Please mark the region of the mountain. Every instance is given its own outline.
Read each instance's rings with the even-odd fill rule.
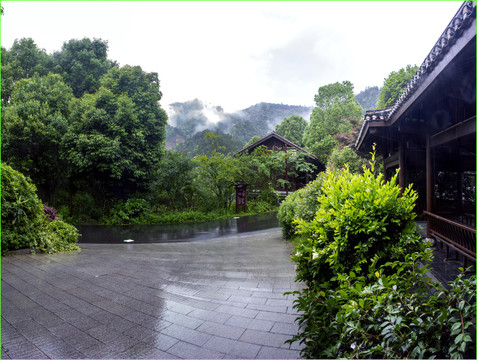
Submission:
[[[223,111],[222,107],[212,105],[195,99],[187,102],[178,102],[170,104],[169,109],[169,124],[167,128],[167,142],[166,147],[171,148],[184,141],[192,137],[193,135],[206,129],[213,131],[220,131],[225,134],[230,134],[243,145],[252,137],[256,135],[262,137],[274,130],[276,124],[280,123],[284,118],[293,115],[300,115],[308,121],[313,108],[311,107],[268,103],[262,102],[234,113],[227,113]]]
[[[381,90],[382,89],[377,86],[372,86],[374,87],[366,87],[365,89],[355,96],[356,99],[363,109],[363,113],[364,113],[368,110],[375,110],[378,102],[378,97]]]

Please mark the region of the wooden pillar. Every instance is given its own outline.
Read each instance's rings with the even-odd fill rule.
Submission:
[[[405,141],[402,137],[399,142],[399,185],[401,189],[401,193],[402,193],[406,186],[406,177],[405,156]]]
[[[426,210],[431,213],[433,210],[434,184],[434,165],[432,159],[432,152],[430,135],[428,135],[426,141]],[[430,224],[427,220],[427,237],[430,238]]]

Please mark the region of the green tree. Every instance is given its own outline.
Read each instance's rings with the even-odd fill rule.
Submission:
[[[324,163],[326,163],[331,152],[339,142],[332,136],[348,132],[353,128],[353,123],[351,120],[361,117],[362,113],[362,109],[354,97],[352,83],[348,81],[343,82],[331,84],[320,87],[315,98],[316,107],[314,108],[310,118],[310,124],[305,130],[303,137],[304,143],[306,148],[320,159]]]
[[[64,83],[60,75],[50,74],[44,77],[35,76],[30,79],[22,79],[15,83],[10,103],[6,108],[2,123],[2,160],[6,160],[15,168],[29,176],[39,188],[41,197],[51,203],[55,191],[64,177],[64,164],[59,157],[60,142],[68,128],[69,104],[73,96],[71,88]]]
[[[195,155],[202,154],[210,156],[214,150],[219,153],[226,154],[233,153],[241,149],[241,143],[229,134],[225,134],[219,130],[215,131],[205,130],[195,134],[184,142],[177,145],[174,150],[185,153],[190,157],[194,157]]]
[[[378,86],[374,86],[372,87],[367,87],[362,91],[358,94],[355,97],[358,102],[363,109],[363,113],[367,111],[368,110],[372,110],[376,109],[376,108],[378,101],[379,94],[381,90]]]
[[[407,65],[406,68],[403,68],[396,72],[394,71],[390,73],[388,77],[384,80],[384,84],[382,89],[379,95],[378,101],[377,108],[380,109],[392,106],[396,102],[410,80],[418,70],[418,66]]]
[[[137,191],[146,187],[152,178],[151,170],[156,167],[162,155],[164,138],[160,136],[151,136],[150,128],[155,128],[165,123],[164,119],[154,119],[159,125],[141,122],[138,115],[142,110],[137,108],[129,96],[124,94],[118,96],[108,89],[101,87],[98,92],[92,95],[87,94],[80,99],[74,99],[71,109],[71,125],[64,137],[62,143],[62,158],[69,163],[71,175],[86,180],[90,186],[96,186],[95,183],[100,184],[106,198],[125,198]]]
[[[246,147],[252,144],[261,139],[261,137],[257,135],[256,135],[251,138],[250,139],[244,146],[245,147]]]
[[[31,78],[36,74],[41,76],[46,75],[53,69],[53,61],[51,57],[47,55],[45,51],[38,48],[34,41],[30,38],[23,38],[15,40],[10,50],[1,47],[1,93],[2,107],[4,107],[9,103],[15,82],[25,78]]]
[[[366,165],[364,159],[358,156],[356,152],[350,147],[346,147],[342,148],[336,147],[331,154],[328,162],[327,167],[333,167],[338,169],[342,169],[346,166],[348,166],[350,173],[361,173],[363,170],[363,165]]]
[[[237,173],[240,165],[237,158],[236,158],[213,151],[210,157],[204,154],[198,155],[194,158],[197,164],[197,187],[203,189],[213,195],[214,202],[214,207],[220,211],[228,211],[234,199],[234,193],[235,189],[234,184],[236,180],[241,177]]]
[[[307,121],[302,117],[297,115],[293,115],[286,118],[279,124],[275,125],[275,132],[292,142],[300,146],[304,146],[303,141],[303,134],[305,130],[308,125]]]
[[[185,155],[179,152],[173,151],[165,151],[163,158],[162,158],[156,173],[154,182],[151,188],[152,197],[154,202],[162,204],[167,206],[167,208],[175,210],[192,207],[195,194],[194,179],[194,174],[196,163]]]
[[[116,63],[107,59],[108,43],[100,39],[91,40],[87,38],[80,40],[70,40],[62,45],[62,50],[53,54],[56,63],[55,72],[61,74],[64,78],[66,83],[70,85],[76,97],[80,97],[86,93],[91,94],[99,90],[101,77],[109,71]]]

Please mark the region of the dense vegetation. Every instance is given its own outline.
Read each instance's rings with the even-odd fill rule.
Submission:
[[[189,101],[170,104],[171,114],[169,121],[172,126],[168,130],[168,135],[167,140],[170,148],[172,148],[177,144],[190,138],[196,133],[207,129],[214,132],[218,131],[231,136],[239,143],[241,148],[252,136],[263,137],[276,127],[284,118],[292,116],[300,116],[308,119],[312,109],[311,107],[287,105],[282,104],[260,103],[234,113],[227,113],[219,106],[214,106],[206,104],[196,99]]]
[[[295,308],[301,312],[298,318],[300,332],[289,341],[298,341],[304,344],[303,355],[309,358],[475,358],[475,341],[472,337],[475,317],[475,275],[468,279],[459,276],[447,291],[439,283],[432,283],[426,274],[429,270],[423,264],[432,258],[431,246],[418,234],[415,223],[414,205],[417,195],[410,187],[401,191],[397,183],[397,174],[388,182],[384,182],[382,175],[375,175],[374,156],[370,165],[362,174],[353,174],[347,169],[329,169],[314,182],[285,200],[280,207],[279,216],[285,236],[296,238],[296,249],[292,258],[297,264],[297,281],[305,282],[306,288],[296,293]]]
[[[377,86],[372,86],[374,87],[367,87],[362,91],[355,96],[356,99],[358,103],[359,103],[363,110],[363,114],[368,110],[373,110],[377,109],[378,99],[381,90],[382,89]]]
[[[55,210],[43,205],[37,195],[35,186],[23,175],[6,164],[1,163],[1,250],[3,256],[7,251],[27,248],[35,251],[46,252],[53,252],[77,249],[76,244],[78,237],[78,231],[73,226],[66,223],[58,218]]]
[[[57,208],[64,218],[75,222],[132,223],[203,219],[205,213],[223,216],[234,210],[234,181],[243,180],[250,184],[250,211],[264,211],[276,207],[275,189],[285,187],[284,170],[287,162],[290,176],[297,171],[312,172],[302,154],[292,158],[262,150],[239,158],[232,156],[248,141],[262,136],[274,129],[319,157],[324,164],[340,168],[347,164],[358,171],[364,159],[353,148],[361,122],[362,110],[353,95],[353,85],[347,81],[320,87],[315,98],[316,108],[278,104],[260,103],[233,114],[226,114],[222,108],[197,101],[171,104],[171,126],[167,124],[167,115],[159,104],[161,99],[160,82],[157,74],[144,72],[139,66],[121,66],[109,58],[107,41],[86,39],[66,41],[60,50],[50,55],[36,45],[32,39],[17,39],[9,50],[2,48],[2,124],[2,161],[29,177],[38,190],[38,197],[49,206]],[[175,147],[175,152],[165,149],[166,131]],[[306,120],[311,113],[310,125]]]

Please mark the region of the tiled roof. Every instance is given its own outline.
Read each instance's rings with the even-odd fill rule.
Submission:
[[[317,159],[315,155],[312,154],[306,150],[288,140],[277,133],[273,131],[271,133],[264,137],[249,145],[237,152],[237,154],[239,154],[252,149],[259,146],[265,142],[267,140],[271,138],[275,138],[286,144],[291,147],[299,150],[314,159]]]
[[[475,18],[476,5],[476,1],[464,1],[459,9],[433,47],[421,65],[416,73],[408,83],[400,96],[393,106],[387,108],[367,111],[356,144],[358,146],[369,126],[369,123],[375,121],[386,121],[392,118],[409,98],[414,94],[419,87],[425,75],[430,74],[435,67],[439,64],[443,57],[452,47],[465,29],[469,27]]]
[[[408,83],[405,89],[388,114],[388,118],[391,118],[399,109],[406,100],[413,94],[420,84],[420,79],[426,74],[430,73],[452,46],[459,37],[462,31],[470,25],[475,17],[476,1],[464,1],[464,2],[458,11],[444,31],[414,76]]]

